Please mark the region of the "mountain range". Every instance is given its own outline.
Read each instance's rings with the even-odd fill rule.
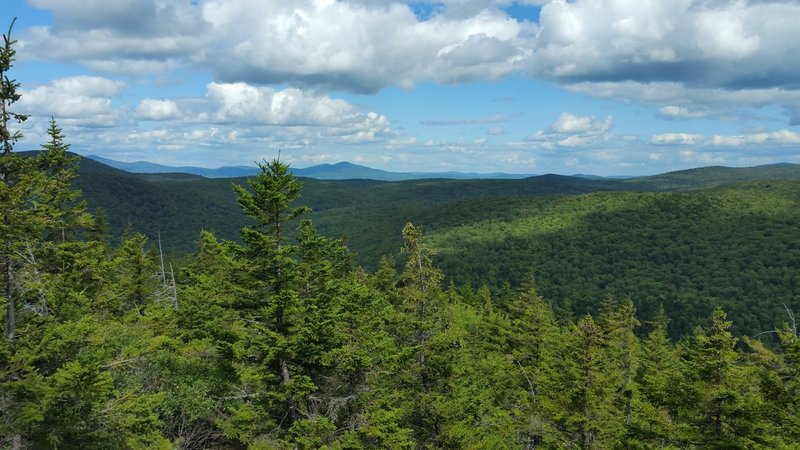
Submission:
[[[482,173],[468,173],[451,171],[447,172],[393,172],[376,169],[348,162],[340,162],[333,164],[322,164],[304,168],[293,168],[289,169],[295,176],[329,180],[366,179],[384,181],[398,181],[420,179],[519,179],[533,176],[532,174]],[[259,171],[258,166],[227,166],[216,168],[207,168],[191,166],[182,166],[174,167],[144,161],[128,162],[122,162],[90,154],[87,158],[127,172],[151,174],[164,173],[185,173],[202,176],[208,178],[230,178],[256,175]]]

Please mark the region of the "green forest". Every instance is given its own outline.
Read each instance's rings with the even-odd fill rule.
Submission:
[[[383,255],[393,257],[401,269],[402,228],[408,221],[425,230],[434,265],[445,273],[445,285],[474,288],[489,287],[495,300],[502,290],[518,290],[533,275],[541,294],[557,308],[572,311],[576,317],[589,313],[595,314],[606,295],[633,300],[640,319],[651,320],[661,305],[672,319],[667,331],[674,340],[705,324],[716,305],[722,305],[733,320],[733,334],[752,336],[772,329],[787,320],[786,306],[797,311],[800,285],[800,166],[785,165],[739,169],[707,168],[623,181],[595,180],[550,175],[518,180],[420,180],[403,182],[302,180],[304,187],[299,203],[311,207],[308,216],[323,235],[344,239],[354,264],[375,272]],[[87,159],[80,159],[80,176],[76,181],[93,211],[99,213],[115,246],[126,229],[144,233],[154,244],[161,238],[164,255],[178,263],[197,249],[197,237],[202,230],[213,231],[218,238],[242,243],[239,230],[254,222],[239,207],[232,184],[246,184],[246,179],[209,179],[183,174],[134,174],[122,172]],[[644,323],[640,336],[651,329]],[[291,239],[297,231],[289,229]]]
[[[7,34],[0,55],[0,136],[3,146],[0,158],[0,250],[3,335],[0,339],[0,447],[15,449],[198,449],[675,448],[800,448],[800,339],[792,307],[798,290],[797,182],[752,182],[688,193],[612,188],[553,177],[514,184],[483,182],[482,198],[448,198],[421,210],[399,199],[412,221],[396,223],[397,215],[374,223],[396,250],[384,252],[381,244],[355,257],[341,239],[326,236],[323,208],[279,159],[262,163],[257,177],[226,184],[244,220],[235,239],[208,230],[196,233],[191,255],[171,259],[160,244],[130,225],[118,240],[108,231],[113,212],[97,216],[78,190],[82,177],[62,130],[53,119],[40,152],[24,155],[14,151],[25,116],[14,112],[19,84],[10,76],[15,44]],[[406,193],[409,200],[425,190],[435,199],[443,181]],[[363,255],[379,250],[386,256],[361,265]],[[160,176],[181,184],[192,177]],[[387,190],[423,184],[385,184]],[[355,224],[367,227],[373,210]]]

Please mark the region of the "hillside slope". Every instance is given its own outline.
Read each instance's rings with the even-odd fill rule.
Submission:
[[[382,254],[399,256],[402,226],[409,221],[423,227],[430,246],[437,250],[436,262],[455,285],[519,286],[533,274],[543,296],[577,315],[594,311],[607,295],[632,298],[643,317],[652,317],[660,303],[674,319],[671,331],[674,336],[685,334],[718,303],[726,307],[741,334],[753,334],[772,329],[787,319],[784,304],[799,311],[800,285],[800,181],[778,180],[731,184],[725,173],[751,177],[793,177],[794,167],[774,167],[745,171],[718,169],[665,175],[680,192],[652,192],[657,187],[651,182],[610,181],[548,175],[519,180],[423,180],[395,182],[360,180],[334,181],[306,179],[300,202],[313,208],[310,216],[323,234],[345,239],[358,264],[374,270]],[[134,175],[84,160],[78,183],[91,207],[104,210],[112,235],[117,236],[128,226],[154,239],[160,233],[166,253],[177,256],[192,252],[201,229],[212,230],[223,239],[237,239],[240,228],[250,222],[241,214],[231,186],[247,179],[210,179],[184,174]],[[682,192],[704,182],[723,185],[719,188]]]
[[[543,296],[579,314],[597,311],[597,306],[606,296],[631,297],[644,317],[652,317],[661,303],[674,320],[673,335],[684,335],[719,303],[736,319],[738,333],[751,335],[773,329],[787,319],[784,303],[800,310],[800,180],[748,183],[714,190],[685,193],[599,193],[557,198],[515,198],[500,202],[477,202],[453,207],[457,210],[471,209],[473,220],[460,226],[445,225],[433,228],[429,234],[430,244],[439,251],[436,261],[456,284],[480,285],[490,280],[496,288],[506,281],[513,286],[519,285],[533,274]]]

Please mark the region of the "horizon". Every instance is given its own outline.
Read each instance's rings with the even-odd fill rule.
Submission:
[[[14,16],[17,59],[8,75],[22,84],[15,112],[34,115],[20,127],[25,136],[17,147],[35,149],[45,142],[47,120],[55,117],[73,151],[121,161],[146,161],[169,166],[223,167],[268,159],[279,152],[295,168],[345,161],[389,172],[538,173],[643,176],[709,166],[744,167],[800,162],[800,49],[800,35],[794,31],[800,5],[793,2],[661,0],[639,4],[609,0],[451,0],[428,2],[305,0],[177,0],[168,4],[150,0],[114,2],[95,0],[11,0],[4,4],[8,24]]]
[[[571,177],[578,176],[597,176],[605,178],[634,178],[656,176],[678,171],[695,170],[715,167],[719,167],[733,169],[743,169],[769,166],[792,165],[797,165],[797,163],[785,162],[778,162],[760,165],[750,166],[740,166],[708,165],[691,167],[663,172],[657,172],[648,174],[636,175],[623,174],[601,175],[580,172],[566,173],[547,172],[533,173],[491,172],[472,172],[450,171],[436,172],[421,170],[422,171],[406,172],[392,171],[359,164],[348,161],[337,161],[339,162],[322,163],[299,167],[289,164],[289,167],[304,170],[324,166],[334,166],[342,164],[349,164],[374,170],[378,170],[396,174],[429,174],[434,175],[438,174],[451,173],[482,175],[502,174],[505,175],[522,175],[533,176],[554,175]],[[94,158],[99,158],[111,161],[115,163],[130,164],[142,163],[158,165],[167,168],[193,168],[207,170],[212,170],[228,168],[256,168],[256,162],[252,165],[246,165],[204,166],[182,165],[184,166],[172,166],[143,160],[129,161],[121,161],[96,155],[78,155],[84,158],[93,160],[102,164],[106,164]]]

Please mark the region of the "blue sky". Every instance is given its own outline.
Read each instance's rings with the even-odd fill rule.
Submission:
[[[710,165],[747,166],[800,160],[800,2],[785,0],[456,0],[408,3],[380,0],[3,0],[3,29],[16,16],[17,61],[10,75],[22,83],[22,98],[14,110],[33,115],[22,127],[25,136],[16,149],[36,148],[45,141],[46,122],[52,115],[63,128],[74,151],[125,161],[144,160],[172,165],[246,165],[278,155],[296,167],[348,161],[388,170],[637,175]]]

